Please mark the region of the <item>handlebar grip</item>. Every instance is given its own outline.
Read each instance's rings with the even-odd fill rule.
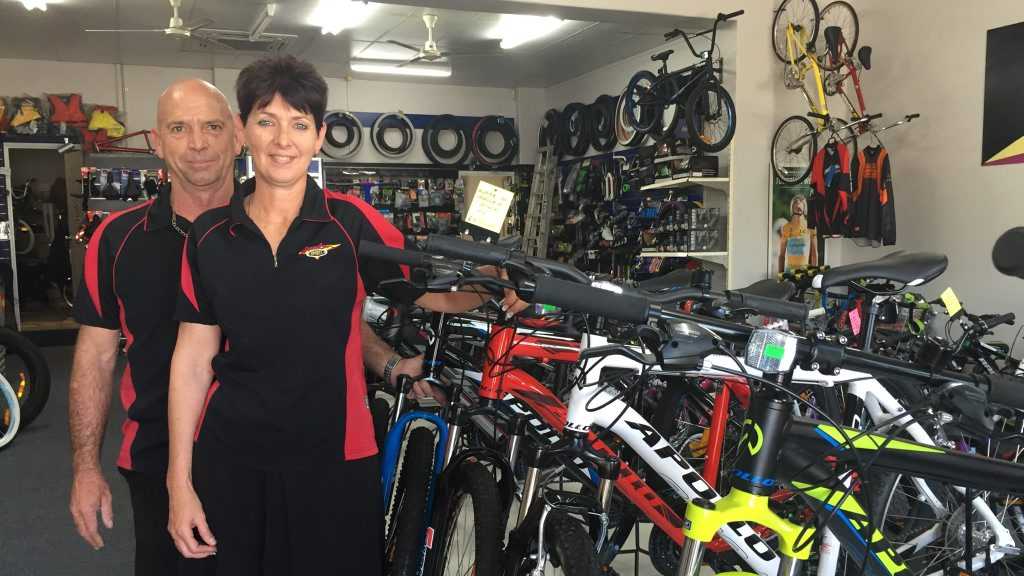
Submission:
[[[1024,379],[1000,374],[984,375],[982,378],[988,381],[988,394],[990,402],[1020,410],[1024,410]]]
[[[425,245],[426,252],[443,256],[449,258],[467,260],[480,264],[500,265],[509,259],[511,251],[506,248],[502,248],[492,245],[478,242],[468,241],[449,236],[429,235]]]
[[[719,13],[717,17],[718,21],[725,21],[729,20],[733,18],[744,14],[744,10],[741,10],[726,14]]]
[[[990,330],[1003,324],[1013,325],[1015,322],[1015,313],[1007,313],[985,320],[986,327]]]
[[[867,117],[867,121],[871,121],[882,118],[884,114],[880,113],[876,113],[878,114],[869,114]]]
[[[602,289],[545,276],[538,276],[535,281],[532,302],[552,305],[579,312],[598,315],[611,319],[638,324],[645,323],[649,317],[650,305],[647,299],[634,295],[616,293]]]
[[[679,37],[685,34],[684,32],[678,29],[673,30],[664,34],[664,40],[669,41]]]
[[[432,259],[430,255],[425,253],[411,250],[400,249],[389,247],[375,242],[365,241],[360,243],[359,250],[359,256],[381,260],[401,265],[406,265],[416,267],[430,267]]]
[[[905,117],[905,120],[908,121],[908,122],[920,117],[922,115],[919,113],[913,113],[915,114],[910,114]]]
[[[807,319],[809,311],[807,304],[775,299],[746,293],[739,291],[728,291],[726,295],[730,304],[752,308],[764,315],[804,323]]]

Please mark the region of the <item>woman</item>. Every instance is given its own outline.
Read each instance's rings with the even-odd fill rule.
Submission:
[[[358,246],[367,240],[402,248],[404,237],[372,208],[354,197],[323,191],[306,174],[311,158],[320,149],[325,133],[326,83],[312,66],[288,56],[261,60],[242,70],[236,85],[240,126],[253,159],[255,176],[245,183],[229,205],[203,214],[193,225],[182,260],[182,294],[177,311],[181,324],[171,370],[170,395],[169,530],[184,557],[211,558],[207,573],[220,575],[343,574],[381,574],[382,503],[372,422],[367,404],[358,324],[363,298],[381,282],[408,274],[398,266],[359,258]],[[482,303],[477,293],[422,294],[416,303],[440,311],[465,311]]]

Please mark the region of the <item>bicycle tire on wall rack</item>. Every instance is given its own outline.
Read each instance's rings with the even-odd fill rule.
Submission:
[[[404,157],[410,153],[415,142],[415,132],[411,121],[401,112],[393,112],[380,115],[374,123],[371,132],[371,141],[375,149],[382,155],[394,159]],[[402,142],[397,146],[392,146],[385,140],[385,135],[388,130],[399,130],[402,136]]]
[[[360,150],[363,143],[363,126],[356,116],[347,111],[334,111],[328,113],[324,119],[326,130],[324,142],[322,148],[323,153],[331,158],[341,160],[353,156]],[[345,137],[342,141],[336,137],[336,129],[344,129]]]
[[[458,166],[464,164],[472,149],[469,136],[457,118],[449,114],[443,114],[434,118],[422,132],[421,145],[427,158],[435,165],[444,166]],[[446,149],[440,144],[440,135],[444,132],[451,132],[455,134],[456,143],[454,148]]]
[[[511,119],[497,115],[490,115],[480,119],[473,128],[471,138],[473,155],[479,163],[491,168],[509,165],[518,153],[518,137]],[[495,152],[489,149],[486,142],[487,135],[495,131],[503,137],[503,144],[501,150]]]
[[[585,155],[591,144],[590,124],[588,116],[588,107],[584,104],[577,102],[572,102],[564,107],[560,117],[559,134],[559,147],[562,154],[572,156],[581,156]]]
[[[589,113],[591,140],[591,145],[597,152],[607,152],[613,149],[617,143],[615,131],[617,97],[607,95],[600,95],[589,107]]]

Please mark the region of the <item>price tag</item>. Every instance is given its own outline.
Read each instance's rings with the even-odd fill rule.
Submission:
[[[500,233],[509,209],[514,198],[514,193],[481,180],[478,186],[469,209],[465,218],[465,222],[495,233]]]
[[[849,312],[848,316],[850,323],[851,328],[855,336],[859,336],[861,329],[861,321],[860,308],[855,307]]]
[[[941,293],[940,298],[947,312],[950,317],[954,316],[962,310],[962,306],[958,298],[951,287],[950,287]]]

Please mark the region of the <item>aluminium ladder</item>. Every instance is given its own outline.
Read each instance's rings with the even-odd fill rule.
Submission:
[[[526,217],[524,225],[523,248],[526,255],[544,258],[547,252],[557,167],[557,160],[552,146],[544,146],[539,149],[537,161],[534,168]]]

